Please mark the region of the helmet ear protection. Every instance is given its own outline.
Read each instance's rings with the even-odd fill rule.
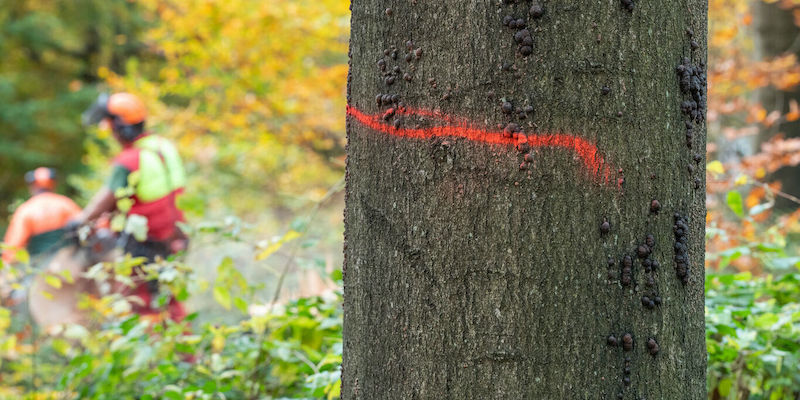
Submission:
[[[130,142],[134,140],[140,135],[141,135],[144,129],[144,121],[136,124],[126,124],[120,117],[115,115],[110,115],[113,132],[114,131],[123,141]]]

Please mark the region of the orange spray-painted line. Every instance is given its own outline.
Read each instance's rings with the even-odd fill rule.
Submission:
[[[392,109],[395,115],[403,115],[430,118],[446,124],[445,125],[422,128],[416,128],[394,127],[385,122],[382,114],[369,115],[351,106],[347,106],[347,114],[363,125],[375,131],[398,137],[413,139],[428,139],[436,137],[444,137],[463,138],[473,141],[496,145],[519,145],[518,139],[504,135],[501,131],[478,128],[464,121],[427,110],[417,110],[406,107]],[[551,147],[569,150],[579,158],[585,169],[604,184],[610,184],[613,168],[607,164],[602,155],[594,144],[582,138],[562,133],[548,133],[546,134],[526,134],[527,142],[530,147],[535,148]]]

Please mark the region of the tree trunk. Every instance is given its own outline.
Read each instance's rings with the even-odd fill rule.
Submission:
[[[758,0],[753,3],[755,22],[755,40],[759,60],[768,60],[787,54],[794,54],[800,57],[800,28],[795,24],[795,20],[791,9],[782,8],[780,4],[768,3]],[[800,102],[800,88],[796,87],[791,89],[781,90],[773,86],[769,86],[759,90],[759,99],[767,111],[777,110],[784,114],[790,111],[790,104],[792,100]],[[787,166],[775,172],[770,178],[781,182],[783,191],[800,197],[800,166]],[[763,128],[759,136],[759,144],[767,141],[778,132],[782,133],[788,138],[800,137],[800,121],[781,123],[769,128]],[[776,202],[777,208],[793,210],[797,207],[793,202],[779,197]]]
[[[352,4],[351,65],[348,90],[348,149],[345,226],[343,399],[668,399],[705,398],[704,271],[704,127],[706,0],[626,1],[400,1],[355,0]]]

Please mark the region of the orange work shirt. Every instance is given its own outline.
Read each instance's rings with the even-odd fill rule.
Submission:
[[[43,192],[35,195],[19,206],[12,216],[4,241],[12,250],[3,252],[2,260],[6,262],[14,261],[16,250],[26,248],[30,238],[36,235],[62,228],[73,218],[81,212],[81,208],[70,199],[62,195],[50,192]]]

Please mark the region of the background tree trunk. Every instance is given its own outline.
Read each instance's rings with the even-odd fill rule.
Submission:
[[[345,290],[343,399],[606,399],[698,399],[705,397],[704,287],[704,165],[705,131],[700,110],[695,123],[681,109],[692,96],[682,93],[676,67],[688,56],[699,73],[688,77],[696,93],[703,94],[707,6],[704,0],[637,1],[631,10],[624,1],[404,1],[355,0],[352,5],[351,67],[348,91],[348,154],[345,223]],[[688,219],[689,278],[685,285],[676,274],[674,212]],[[649,259],[661,265],[649,274],[635,253],[650,233],[656,242]],[[522,28],[503,26],[505,15],[523,19],[534,44],[527,58],[514,39],[527,42]],[[502,133],[511,121],[529,136],[530,153]],[[631,352],[608,344],[610,334],[620,343],[627,332],[633,339]],[[597,145],[597,158],[587,146],[552,135],[559,133]],[[621,261],[626,255],[633,258],[631,269],[623,272]],[[659,353],[650,355],[649,338],[657,342]],[[604,218],[610,223],[610,233],[600,233]],[[687,148],[686,121],[694,133]],[[654,198],[661,207],[650,211]]]
[[[800,57],[800,29],[795,23],[792,9],[786,9],[775,3],[765,3],[761,0],[753,2],[755,26],[756,33],[755,38],[758,60],[768,60],[787,54],[794,54]],[[767,111],[777,110],[784,114],[790,111],[789,107],[791,100],[800,101],[800,88],[796,87],[788,90],[780,90],[773,86],[767,86],[759,91],[759,97],[760,101]],[[772,174],[771,178],[781,182],[783,191],[800,197],[800,166],[786,166]],[[763,128],[759,136],[758,144],[768,141],[778,132],[782,132],[786,138],[800,137],[800,121],[780,123],[768,128]],[[793,210],[796,206],[793,202],[779,197],[776,201],[777,207]],[[755,148],[756,153],[761,149]]]

